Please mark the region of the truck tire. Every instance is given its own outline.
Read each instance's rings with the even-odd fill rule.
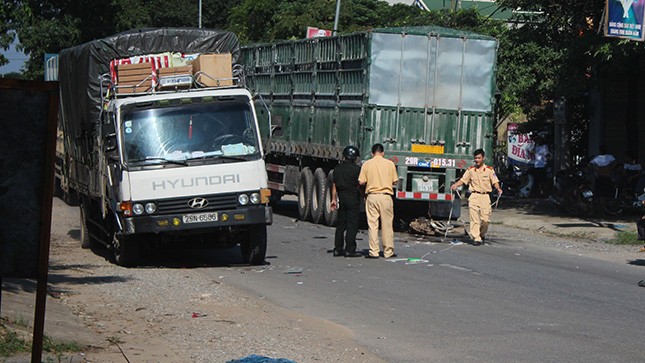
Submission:
[[[267,239],[267,234],[266,225],[261,225],[257,226],[252,226],[248,233],[248,238],[240,243],[240,247],[244,263],[255,265],[260,265],[264,263],[266,255]]]
[[[325,212],[324,214],[325,206],[325,196],[327,192],[327,177],[325,173],[321,168],[317,168],[314,173],[313,189],[312,191],[311,206],[312,222],[317,224],[321,224],[325,222]]]
[[[119,236],[114,232],[112,244],[114,251],[114,259],[117,264],[124,267],[129,267],[134,266],[139,262],[141,246],[139,240],[132,236],[124,236],[126,235]]]
[[[328,226],[335,227],[337,223],[337,210],[331,211],[331,194],[333,179],[333,170],[329,172],[326,178],[326,189],[324,203],[324,208],[325,224]]]
[[[81,247],[84,249],[89,249],[93,247],[92,239],[90,235],[89,223],[87,219],[88,215],[87,207],[82,202],[79,207],[80,213],[80,233]]]
[[[299,216],[300,220],[306,221],[311,220],[311,203],[313,187],[313,175],[310,168],[306,167],[301,170],[298,182],[298,206]]]

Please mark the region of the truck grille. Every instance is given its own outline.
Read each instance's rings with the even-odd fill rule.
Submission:
[[[157,206],[157,211],[159,214],[174,213],[189,213],[200,212],[215,211],[229,209],[233,209],[237,207],[237,194],[224,194],[222,195],[215,195],[202,197],[208,200],[208,204],[205,208],[197,209],[191,208],[188,204],[194,197],[187,197],[158,201]]]

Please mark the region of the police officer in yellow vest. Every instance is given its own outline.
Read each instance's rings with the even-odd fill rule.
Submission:
[[[501,196],[502,192],[498,179],[492,167],[488,166],[484,164],[485,152],[481,149],[477,149],[474,153],[474,159],[475,165],[466,170],[461,179],[452,185],[451,190],[455,190],[462,185],[468,184],[471,194],[468,200],[470,223],[470,233],[474,241],[472,245],[477,246],[482,245],[484,237],[487,231],[491,213],[492,210],[490,196],[493,186]]]

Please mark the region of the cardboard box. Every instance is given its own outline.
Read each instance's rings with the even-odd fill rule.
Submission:
[[[146,80],[146,83],[151,81],[152,78],[150,73],[145,73],[147,74],[128,75],[124,76],[122,75],[117,77],[117,83],[118,85],[127,84],[137,84],[145,80]],[[148,78],[147,80],[145,79]]]
[[[117,78],[127,76],[146,75],[142,78],[144,78],[152,74],[152,63],[146,62],[148,63],[128,64],[123,64],[117,65],[116,69],[117,73]]]
[[[232,76],[232,57],[230,53],[224,54],[200,54],[193,62],[193,71],[197,82],[207,87],[228,86],[233,85]]]
[[[132,84],[121,84],[116,88],[117,94],[122,94],[143,93],[150,92],[152,88],[152,87],[151,83],[146,82],[146,84],[140,86],[136,86],[136,83]]]
[[[163,68],[159,68],[157,71],[158,77],[160,77],[172,75],[192,75],[193,71],[193,69],[192,65],[187,65],[189,66],[169,67]]]

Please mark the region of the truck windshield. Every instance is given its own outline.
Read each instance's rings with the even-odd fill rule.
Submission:
[[[236,100],[205,103],[193,103],[162,107],[149,106],[137,107],[125,111],[122,116],[122,127],[124,138],[124,153],[126,161],[130,163],[169,162],[175,163],[188,160],[214,158],[225,160],[249,160],[259,158],[258,139],[251,107],[248,102]]]

